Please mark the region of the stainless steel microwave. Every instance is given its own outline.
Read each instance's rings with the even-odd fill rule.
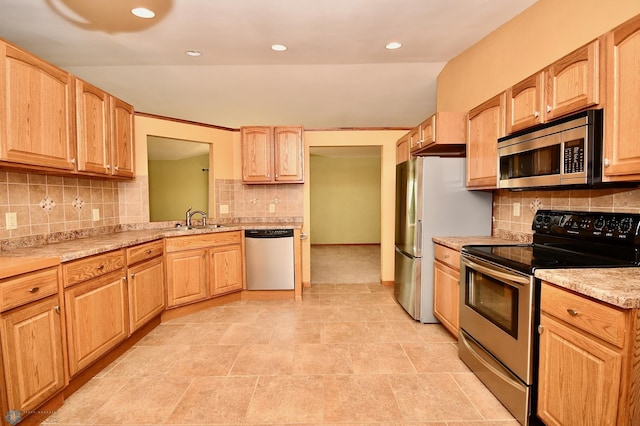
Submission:
[[[516,189],[599,184],[602,180],[602,160],[603,114],[602,110],[589,110],[498,139],[499,173],[499,188]]]

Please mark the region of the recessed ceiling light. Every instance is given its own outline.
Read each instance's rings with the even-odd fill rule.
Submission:
[[[399,48],[403,45],[401,43],[397,42],[389,42],[385,47],[390,50],[394,50]]]
[[[138,7],[131,10],[131,13],[136,16],[141,18],[148,19],[155,17],[155,13],[151,10],[143,7]]]
[[[185,54],[192,57],[197,57],[202,55],[202,52],[197,50],[189,50],[185,51]]]
[[[271,49],[275,51],[285,51],[287,50],[287,46],[280,44],[275,44],[271,46]]]

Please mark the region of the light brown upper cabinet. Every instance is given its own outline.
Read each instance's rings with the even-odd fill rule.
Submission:
[[[464,156],[465,152],[466,130],[466,114],[458,112],[437,112],[425,120],[417,127],[418,131],[418,143],[414,144],[412,140],[411,150],[412,154],[418,155],[459,156]]]
[[[595,40],[558,60],[543,70],[527,78],[507,89],[507,134],[511,133],[591,107],[599,105],[602,80],[600,69],[602,65],[600,49],[602,44],[599,40]]]
[[[133,107],[94,86],[76,78],[76,98],[78,157],[78,171],[107,176],[134,177],[133,140]]]
[[[497,139],[505,135],[505,93],[503,92],[471,110],[468,114],[467,124],[466,169],[466,184],[468,188],[477,189],[497,189],[497,171],[498,167],[497,146]]]
[[[74,123],[73,78],[70,74],[10,44],[0,41],[0,160],[11,163],[29,165],[32,169],[47,168],[69,171],[75,170],[75,144]]]
[[[544,121],[544,72],[540,72],[522,81],[507,89],[506,93],[507,103],[506,109],[507,115],[506,126],[507,124],[507,134],[539,124]]]
[[[606,35],[607,67],[607,98],[605,112],[604,166],[603,173],[603,180],[610,181],[640,180],[640,102],[640,28],[640,15],[616,28]]]
[[[406,161],[410,158],[409,137],[409,132],[396,141],[396,165]]]
[[[265,126],[241,127],[242,157],[243,183],[254,184],[277,183],[304,183],[304,154],[303,131],[302,126],[273,127]]]

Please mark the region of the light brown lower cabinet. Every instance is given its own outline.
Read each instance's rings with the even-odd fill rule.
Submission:
[[[129,312],[129,332],[133,333],[153,318],[162,312],[165,308],[164,273],[164,264],[163,257],[161,256],[148,261],[129,267],[128,272]]]
[[[637,338],[637,310],[621,309],[577,294],[543,282],[541,294],[541,313],[538,398],[537,414],[546,425],[623,425],[639,424],[640,418],[635,401],[639,386],[638,379],[639,374],[637,366],[640,355],[634,350]]]
[[[65,289],[65,303],[70,377],[74,375],[91,364],[128,337],[128,315],[127,290],[125,270],[121,269],[74,286]]]
[[[23,412],[35,409],[65,386],[62,334],[59,298],[57,294],[35,302],[30,303],[2,314],[2,352],[8,409]]]
[[[166,249],[167,307],[169,308],[200,301],[205,299],[234,291],[241,291],[244,287],[242,231],[230,231],[218,233],[175,237],[166,240]]]
[[[460,255],[458,251],[435,243],[434,250],[434,315],[450,333],[457,337],[459,329],[459,301]]]

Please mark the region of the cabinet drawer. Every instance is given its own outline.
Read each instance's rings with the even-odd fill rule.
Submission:
[[[235,244],[239,244],[242,239],[242,231],[229,231],[227,232],[219,232],[208,234],[204,234],[189,236],[184,236],[167,238],[165,243],[167,252],[172,252],[185,250],[206,248],[216,246]]]
[[[603,340],[622,348],[624,347],[626,314],[624,310],[572,293],[544,282],[541,291],[541,309],[571,325]]]
[[[460,252],[456,250],[447,247],[439,244],[434,244],[434,255],[435,259],[445,264],[458,271],[460,270]]]
[[[65,280],[64,286],[67,287],[108,273],[119,269],[125,267],[125,260],[124,249],[122,249],[63,264],[63,268]]]
[[[58,289],[58,267],[52,267],[4,280],[0,284],[0,309],[3,311],[17,307],[45,297],[57,293]]]
[[[163,254],[164,248],[164,244],[162,240],[158,240],[128,248],[126,249],[127,261],[127,265],[132,265],[148,259],[150,259]]]

